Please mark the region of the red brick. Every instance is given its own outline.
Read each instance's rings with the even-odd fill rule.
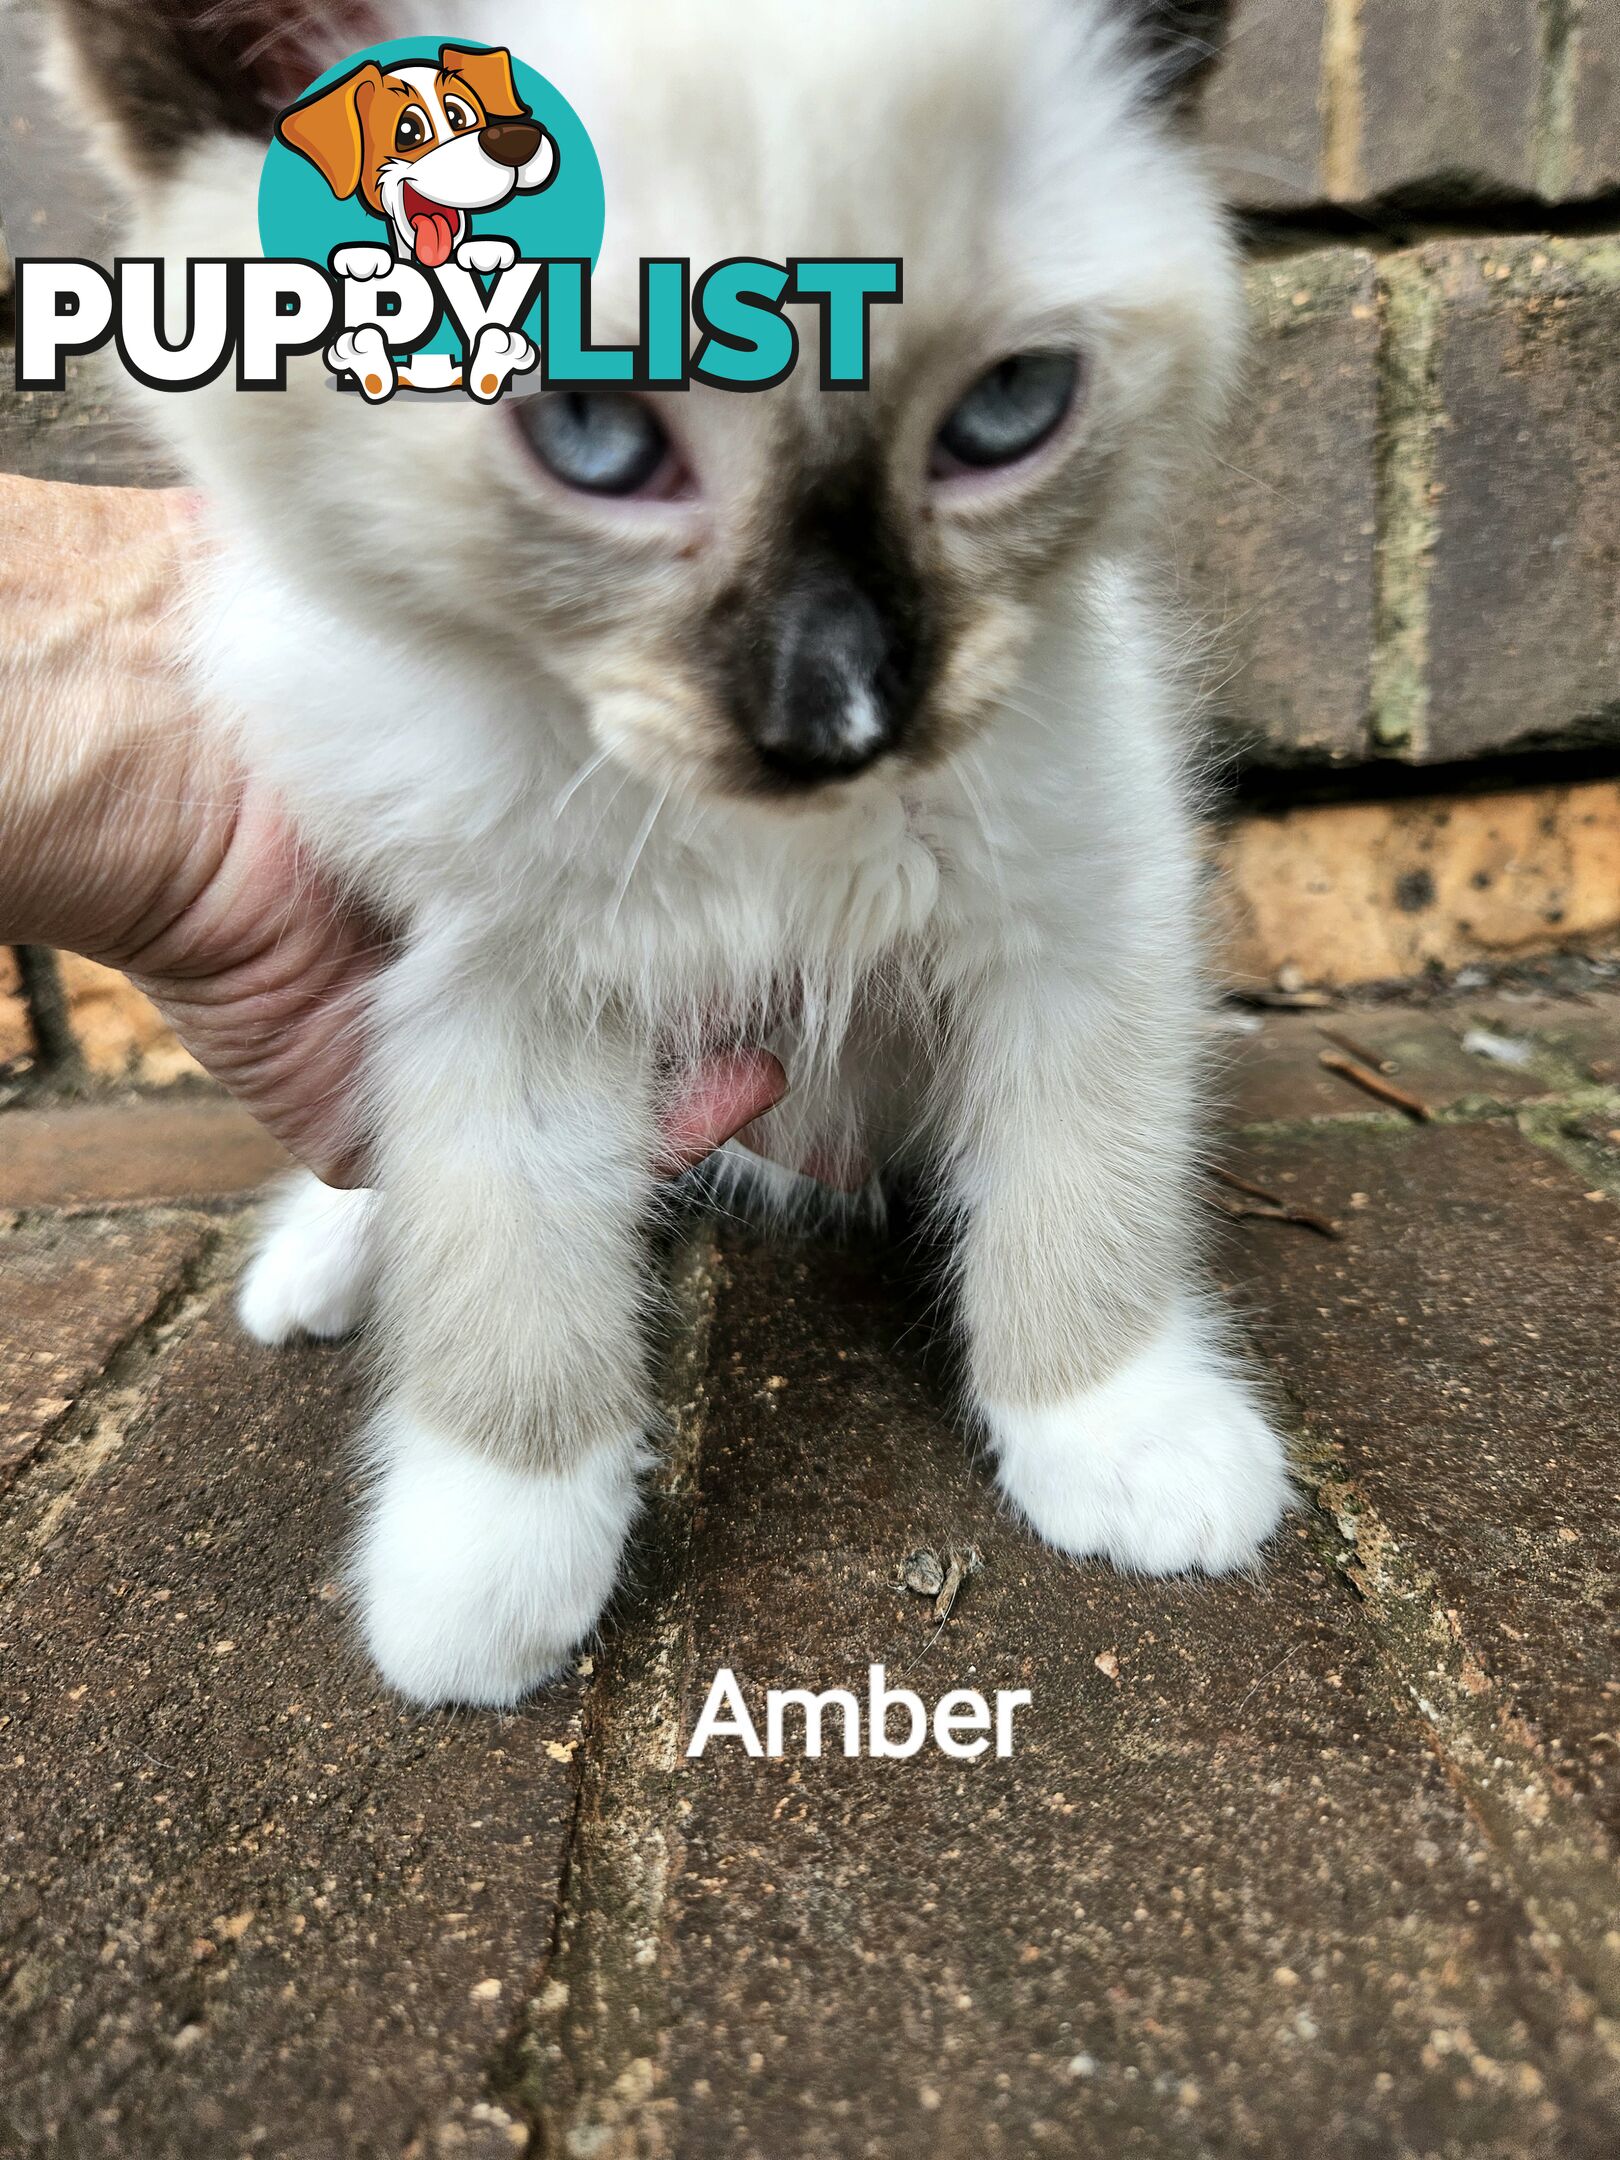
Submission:
[[[1572,25],[1567,59],[1568,75],[1563,108],[1569,114],[1569,133],[1558,178],[1561,192],[1576,199],[1620,190],[1620,0],[1582,0]]]
[[[1248,210],[1286,210],[1317,201],[1320,193],[1324,122],[1323,93],[1324,0],[1291,0],[1283,7],[1270,0],[1238,0],[1224,57],[1209,82],[1202,101],[1201,132],[1226,197]]]
[[[757,1716],[765,1687],[864,1690],[872,1662],[929,1703],[954,1687],[1033,1693],[1012,1757],[951,1764],[928,1747],[911,1762],[751,1760],[731,1741],[669,1771],[641,1738],[611,1796],[623,1872],[575,1875],[584,1911],[562,2046],[536,2066],[544,2150],[996,2160],[1067,2156],[1461,2155],[1496,2160],[1612,2151],[1615,2069],[1535,1943],[1518,1894],[1376,1657],[1361,1606],[1323,1562],[1320,1526],[1298,1519],[1278,1536],[1263,1580],[1148,1582],[1046,1552],[1009,1518],[948,1415],[949,1379],[928,1361],[925,1291],[907,1297],[877,1255],[764,1251],[731,1240],[706,1349],[682,1634],[660,1613],[656,1641],[689,1735],[718,1666],[731,1667]],[[978,1562],[944,1627],[895,1578],[916,1549],[973,1551]],[[1260,1226],[1281,1271],[1302,1251],[1344,1262],[1360,1249]],[[1364,1367],[1379,1360],[1381,1307],[1348,1320]],[[1540,1435],[1507,1393],[1502,1420],[1534,1461]],[[591,2104],[570,2106],[559,2089],[569,2059],[586,2063]],[[663,1996],[638,2020],[644,1978],[637,1955],[661,1965]],[[1442,2035],[1458,2032],[1493,2075],[1469,2078]],[[1588,1397],[1587,1444],[1601,1456],[1602,1412]],[[1514,1273],[1498,1245],[1494,1279],[1511,1300]],[[1469,1434],[1477,1458],[1495,1439],[1482,1419]],[[1297,1332],[1315,1346],[1323,1326],[1306,1311]],[[1612,1348],[1590,1377],[1612,1382]],[[1555,1626],[1536,1640],[1561,1659]]]
[[[1620,1754],[1615,1747],[1614,1584],[1620,1573],[1615,1404],[1620,1392],[1620,1212],[1502,1122],[1390,1132],[1337,1126],[1256,1145],[1244,1161],[1257,1180],[1302,1206],[1349,1220],[1352,1234],[1340,1245],[1305,1236],[1252,1235],[1233,1241],[1231,1265],[1284,1385],[1300,1401],[1317,1454],[1329,1458],[1343,1520],[1371,1516],[1353,1530],[1373,1602],[1420,1581],[1447,1624],[1425,1644],[1425,1663],[1455,1641],[1473,1653],[1478,1696],[1502,1721],[1496,1737],[1524,1734],[1549,1772],[1587,1795],[1612,1836],[1620,1838]]]
[[[1217,710],[1231,732],[1261,761],[1364,756],[1372,692],[1377,476],[1379,314],[1376,259],[1364,250],[1337,248],[1254,265],[1248,278],[1257,345],[1251,374],[1212,475],[1195,582],[1201,611],[1218,629]]]
[[[1533,0],[1360,0],[1360,81],[1356,90],[1360,122],[1354,193],[1364,200],[1414,190],[1429,198],[1529,194],[1537,177],[1536,129],[1541,88],[1540,7]]]
[[[1526,746],[1553,734],[1582,741],[1620,741],[1620,611],[1615,607],[1620,561],[1620,240],[1530,239],[1435,244],[1418,252],[1415,266],[1432,281],[1438,308],[1433,364],[1432,545],[1428,578],[1428,675],[1422,755],[1450,760]]]
[[[514,2112],[503,2105],[528,1991],[543,1988],[577,1790],[583,1684],[565,1677],[515,1717],[425,1715],[386,1694],[361,1656],[336,1583],[353,1523],[347,1443],[366,1406],[355,1359],[327,1348],[270,1354],[247,1344],[225,1313],[206,1318],[167,1355],[140,1414],[0,1610],[6,1722],[0,1776],[1,2151],[103,2160],[274,2155],[279,2160],[483,2159],[514,2150]]]
[[[1575,6],[1528,0],[1235,0],[1228,51],[1204,94],[1201,130],[1228,198],[1246,211],[1274,212],[1329,205],[1371,209],[1383,202],[1438,210],[1467,201],[1579,203],[1620,188],[1620,0],[1581,0]]]

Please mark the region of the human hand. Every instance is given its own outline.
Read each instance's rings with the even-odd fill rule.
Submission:
[[[189,1050],[293,1152],[332,1184],[364,1182],[365,1138],[356,1128],[354,1089],[367,986],[388,951],[387,927],[367,920],[311,862],[272,795],[236,768],[220,735],[198,722],[175,663],[178,603],[197,540],[190,498],[179,492],[66,486],[0,476],[0,939],[61,945],[123,970],[151,997]],[[780,1100],[787,1084],[779,1063],[762,1051],[718,1052],[685,1075],[663,1120],[662,1175],[686,1168]]]

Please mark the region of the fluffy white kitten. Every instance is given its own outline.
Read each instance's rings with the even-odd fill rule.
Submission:
[[[382,1674],[416,1700],[509,1704],[563,1666],[613,1590],[654,1410],[641,1332],[660,1076],[706,1046],[771,1039],[795,1085],[767,1126],[779,1159],[926,1165],[951,1205],[971,1395],[1009,1499],[1051,1544],[1133,1569],[1226,1571],[1251,1562],[1288,1502],[1284,1457],[1195,1279],[1201,908],[1185,764],[1186,703],[1148,577],[1154,526],[1195,451],[1235,352],[1238,310],[1229,240],[1179,125],[1173,86],[1220,11],[1211,0],[524,0],[324,14],[331,49],[289,60],[275,0],[247,10],[60,0],[79,65],[135,179],[131,252],[174,258],[251,251],[269,108],[324,61],[384,33],[504,44],[552,77],[579,109],[604,162],[609,240],[595,281],[594,335],[634,338],[643,254],[901,256],[905,304],[876,309],[870,394],[822,394],[809,313],[799,371],[770,394],[362,406],[295,361],[287,394],[154,397],[155,419],[208,494],[222,552],[197,635],[197,667],[253,769],[279,788],[319,855],[409,933],[376,996],[367,1052],[378,1193],[338,1196],[309,1181],[284,1201],[242,1291],[242,1316],[262,1340],[345,1331],[373,1306],[383,1390],[367,1441],[376,1476],[356,1564],[364,1635]]]

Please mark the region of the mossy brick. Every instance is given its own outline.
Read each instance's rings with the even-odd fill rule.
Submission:
[[[1588,992],[1577,1001],[1518,992],[1470,999],[1465,1010],[1474,1025],[1532,1044],[1542,1067],[1567,1084],[1620,1088],[1620,996]]]
[[[1377,464],[1379,315],[1376,259],[1358,248],[1334,248],[1253,264],[1247,276],[1255,343],[1248,377],[1210,477],[1205,512],[1197,530],[1196,590],[1201,610],[1215,630],[1216,716],[1259,761],[1355,759],[1364,753],[1371,700]]]
[[[1455,760],[1553,742],[1612,745],[1620,741],[1620,302],[1620,239],[1533,238],[1433,243],[1406,260],[1435,296],[1427,459],[1430,531],[1427,557],[1409,566],[1425,582],[1426,678],[1415,751],[1429,760]]]
[[[1347,1046],[1436,1114],[1467,1104],[1513,1106],[1551,1092],[1550,1080],[1531,1065],[1521,1068],[1491,1060],[1463,1047],[1472,1025],[1467,1009],[1394,1007],[1319,1013],[1268,1013],[1256,1032],[1239,1040],[1227,1060],[1220,1091],[1227,1118],[1238,1124],[1318,1118],[1340,1120],[1390,1115],[1390,1107],[1321,1062],[1324,1053],[1344,1057]]]

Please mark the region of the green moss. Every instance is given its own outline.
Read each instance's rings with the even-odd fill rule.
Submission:
[[[1434,359],[1441,302],[1428,266],[1415,256],[1396,256],[1385,267],[1382,293],[1384,328],[1379,390],[1377,585],[1372,678],[1372,738],[1375,751],[1420,755],[1425,747],[1428,721],[1429,581],[1436,536],[1432,494],[1436,391]]]

